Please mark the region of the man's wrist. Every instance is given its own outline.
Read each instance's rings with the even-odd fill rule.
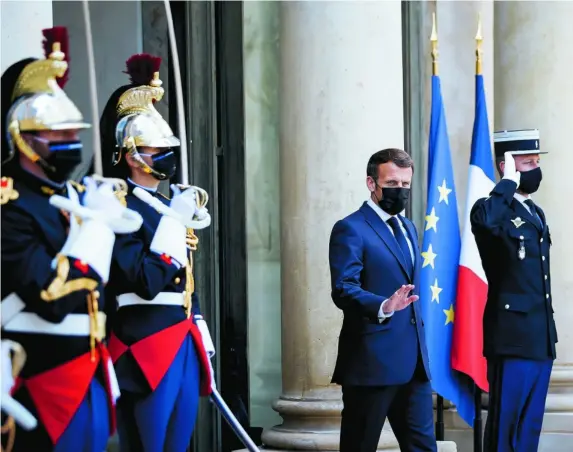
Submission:
[[[382,303],[379,310],[378,316],[379,320],[383,320],[390,317],[394,314],[394,311],[388,309],[387,307],[387,303],[390,299],[385,299]]]

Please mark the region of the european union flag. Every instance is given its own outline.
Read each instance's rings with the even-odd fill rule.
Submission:
[[[423,259],[420,282],[420,301],[423,309],[433,391],[455,404],[461,417],[471,426],[473,425],[474,409],[473,387],[465,376],[456,372],[451,366],[451,352],[453,328],[455,317],[457,279],[461,244],[455,187],[450,149],[439,77],[434,75],[432,79],[432,102],[429,145],[428,194],[422,250]]]

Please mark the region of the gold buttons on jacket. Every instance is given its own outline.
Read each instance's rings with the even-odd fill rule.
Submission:
[[[177,276],[174,280],[175,285],[176,284],[179,284],[181,281],[182,280],[178,277]]]

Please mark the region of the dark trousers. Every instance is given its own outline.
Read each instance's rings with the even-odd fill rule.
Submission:
[[[167,372],[155,390],[149,394],[144,395],[123,391],[117,405],[118,421],[118,429],[121,452],[183,452],[187,450],[193,433],[199,404],[199,389],[200,375],[199,362],[192,337],[188,336],[183,343]]]
[[[538,448],[539,438],[541,431],[546,399],[553,360],[538,361],[509,357],[488,360],[488,379],[490,387],[489,408],[484,441],[484,452],[536,452]]]
[[[424,371],[420,367],[420,363],[411,381],[405,385],[383,386],[342,386],[343,404],[340,440],[340,452],[375,452],[387,416],[402,452],[437,452],[437,447],[433,427],[433,412],[431,383],[426,379]]]

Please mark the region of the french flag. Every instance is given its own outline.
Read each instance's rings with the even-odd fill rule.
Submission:
[[[483,77],[476,74],[476,92],[475,115],[473,131],[464,229],[462,235],[455,318],[451,357],[452,368],[469,376],[484,392],[489,392],[487,377],[487,364],[483,354],[483,316],[487,297],[488,285],[470,223],[470,212],[477,199],[487,197],[494,187],[495,181]]]

